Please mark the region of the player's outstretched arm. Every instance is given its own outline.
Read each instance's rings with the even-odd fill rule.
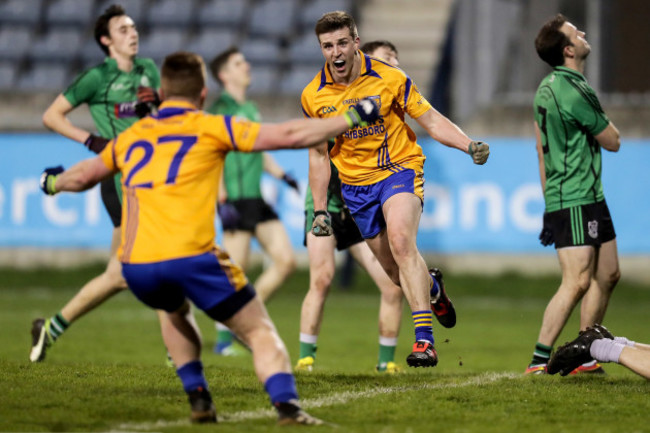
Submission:
[[[76,164],[69,169],[64,171],[53,169],[46,169],[41,176],[41,188],[46,194],[51,195],[64,191],[77,192],[84,191],[92,187],[102,180],[114,174],[104,163],[100,157],[89,158]]]
[[[363,99],[342,115],[321,119],[310,118],[306,119],[296,119],[277,124],[262,124],[256,141],[252,151],[259,151],[280,149],[313,147],[333,138],[354,127],[371,123],[377,120],[379,116],[379,110],[377,104],[369,99]]]
[[[425,129],[432,138],[446,146],[458,149],[470,155],[476,164],[484,164],[487,160],[489,156],[489,145],[483,142],[473,141],[456,125],[433,108],[432,108],[416,119],[415,119],[421,127]]]

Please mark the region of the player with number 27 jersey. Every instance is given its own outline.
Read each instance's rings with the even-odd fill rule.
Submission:
[[[110,170],[120,169],[123,173],[122,186],[125,199],[123,209],[122,242],[117,255],[123,263],[150,263],[202,254],[214,248],[215,231],[214,224],[218,189],[213,186],[221,174],[226,153],[232,150],[251,151],[258,134],[260,125],[241,118],[211,115],[198,110],[189,103],[177,101],[162,103],[157,115],[144,118],[110,142],[99,156]],[[168,233],[167,237],[161,238],[160,233]],[[202,221],[198,227],[196,221]]]
[[[342,182],[349,185],[370,185],[385,179],[392,174],[408,169],[412,169],[417,172],[422,172],[425,158],[421,148],[416,142],[416,135],[403,120],[405,113],[416,119],[432,108],[429,102],[419,93],[415,84],[402,70],[377,59],[368,56],[359,51],[361,55],[361,72],[354,85],[348,86],[335,83],[327,66],[324,66],[311,82],[304,88],[301,99],[303,112],[308,117],[317,117],[321,118],[339,115],[360,100],[369,97],[374,99],[380,106],[380,118],[376,123],[366,126],[359,126],[337,137],[335,143],[330,152],[330,158],[337,168]]]

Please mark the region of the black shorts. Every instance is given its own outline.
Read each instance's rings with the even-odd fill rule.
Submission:
[[[121,226],[121,221],[122,207],[116,184],[116,179],[112,176],[100,182],[100,186],[101,198],[108,213],[114,227],[116,228]]]
[[[599,247],[600,245],[616,238],[615,232],[612,219],[609,210],[605,201],[595,203],[586,205],[576,206],[548,213],[547,217],[553,236],[556,249],[565,247],[586,245]]]
[[[342,251],[354,245],[365,241],[347,207],[345,207],[339,212],[331,214],[331,220],[333,232],[336,240],[336,249]],[[305,210],[305,226],[303,244],[305,247],[307,244],[307,234],[311,229],[314,218],[312,210]]]
[[[241,199],[227,202],[230,203],[235,207],[239,214],[239,218],[236,223],[226,226],[222,222],[223,231],[245,231],[254,232],[257,225],[263,222],[279,219],[277,213],[261,198],[259,199]]]

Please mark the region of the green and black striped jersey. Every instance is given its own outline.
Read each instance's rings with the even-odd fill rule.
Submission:
[[[135,111],[135,106],[137,102],[137,90],[138,86],[151,87],[157,90],[160,86],[160,78],[158,70],[153,60],[145,58],[135,58],[133,68],[130,72],[119,70],[115,59],[107,56],[105,61],[81,73],[63,94],[73,107],[86,103],[99,134],[103,137],[111,139],[115,137],[139,119]]]
[[[534,101],[534,116],[541,133],[546,179],[546,185],[544,193],[547,212],[602,201],[604,196],[601,178],[602,166],[600,145],[594,138],[608,126],[609,120],[605,114],[594,91],[581,73],[566,67],[556,67],[553,72],[543,79],[537,90]]]
[[[263,153],[259,152],[242,152],[232,151],[226,156],[223,173],[224,181],[228,200],[232,201],[242,199],[262,199],[261,184],[261,179],[264,172]],[[255,103],[250,100],[240,104],[228,92],[222,91],[221,96],[205,111],[212,114],[236,116],[242,117],[254,122],[260,122],[261,118],[259,111]]]

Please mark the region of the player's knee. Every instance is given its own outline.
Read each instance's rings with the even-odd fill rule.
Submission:
[[[606,287],[612,292],[614,288],[620,279],[621,277],[621,273],[619,268],[618,268],[613,271],[607,274],[605,282]]]
[[[333,280],[334,273],[326,270],[317,273],[317,275],[312,275],[310,287],[310,291],[314,291],[318,294],[322,296],[326,296],[329,291],[331,284]]]
[[[401,303],[402,297],[402,292],[401,288],[395,285],[392,285],[388,288],[383,288],[381,294],[381,300],[385,303],[391,305],[396,305]]]
[[[285,256],[277,262],[278,267],[283,275],[287,276],[295,271],[296,267],[296,260],[293,254]]]

